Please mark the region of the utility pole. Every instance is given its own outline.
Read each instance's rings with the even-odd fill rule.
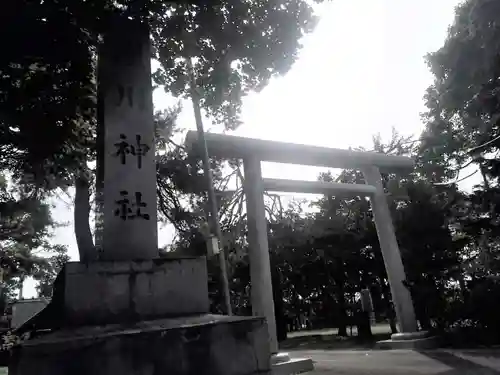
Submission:
[[[216,235],[218,241],[220,246],[220,250],[218,256],[222,290],[224,298],[225,314],[232,315],[228,277],[222,233],[218,217],[218,213],[217,202],[214,189],[209,157],[204,131],[199,102],[199,94],[195,78],[194,70],[191,58],[189,55],[187,58],[189,81],[194,112],[199,141],[200,150],[202,154],[202,158],[204,173],[206,180],[208,196],[209,211],[207,214],[212,233]]]
[[[0,265],[0,316],[4,316],[3,315],[5,311],[6,304],[4,298],[4,268],[3,270],[1,263]]]

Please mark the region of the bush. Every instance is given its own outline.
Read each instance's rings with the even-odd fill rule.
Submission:
[[[15,334],[11,331],[5,331],[0,338],[0,367],[7,367],[10,356],[10,352],[13,347],[17,345],[30,338],[31,334],[29,332],[21,335],[20,336]]]
[[[12,347],[21,343],[25,340],[29,339],[30,335],[29,333],[24,333],[23,335],[19,336],[15,334],[11,331],[7,331],[1,338],[0,345],[0,350],[3,351],[9,351],[13,348]]]
[[[443,314],[443,319],[444,335],[447,343],[452,346],[476,346],[481,345],[488,346],[495,345],[500,343],[500,319],[497,318],[500,311],[500,282],[485,278],[473,280],[469,286],[469,292],[465,299],[460,299],[456,298],[448,302],[447,306]]]

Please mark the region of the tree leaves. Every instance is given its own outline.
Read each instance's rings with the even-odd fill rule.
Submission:
[[[87,152],[90,145],[86,138],[87,131],[82,123],[89,122],[95,115],[87,110],[94,107],[95,92],[92,85],[93,62],[91,56],[91,40],[82,28],[74,23],[74,19],[67,9],[52,2],[37,4],[33,2],[18,2],[2,14],[2,34],[9,35],[0,61],[0,146],[1,152],[0,167],[9,169],[20,177],[27,172],[34,176],[33,182],[42,182],[47,175],[66,175],[68,167],[75,167],[75,157]],[[73,150],[71,158],[61,158]],[[80,144],[85,150],[74,149]]]
[[[435,77],[435,82],[427,91],[426,99],[428,110],[423,117],[428,122],[421,147],[423,154],[427,154],[427,160],[437,159],[443,161],[441,167],[450,170],[453,164],[461,166],[472,157],[466,152],[479,146],[482,153],[496,152],[497,146],[494,142],[485,147],[481,146],[499,135],[498,121],[499,105],[498,96],[500,67],[497,52],[500,45],[500,26],[495,18],[500,10],[499,4],[490,0],[469,0],[457,8],[455,21],[449,31],[448,37],[443,47],[427,57],[428,64]]]
[[[176,96],[190,96],[186,75],[185,58],[194,58],[197,85],[201,90],[201,105],[215,122],[223,124],[229,129],[233,129],[239,125],[239,117],[242,97],[250,91],[257,91],[264,87],[273,75],[287,73],[296,58],[300,45],[299,40],[303,34],[312,31],[316,21],[310,5],[301,0],[291,1],[245,1],[235,2],[221,1],[209,7],[180,4],[170,8],[167,18],[153,23],[153,36],[158,58],[163,67],[154,75],[158,83],[164,85],[167,92],[171,92]]]
[[[117,2],[89,0],[84,2],[62,1],[34,2],[23,0],[13,2],[1,16],[1,33],[8,36],[0,61],[0,166],[16,173],[19,178],[27,173],[33,176],[32,182],[46,190],[53,187],[45,185],[46,176],[64,176],[57,182],[66,184],[73,171],[94,155],[96,94],[95,70],[96,54],[99,38],[113,17],[128,17],[143,18],[148,15],[156,57],[161,63],[162,68],[152,76],[158,84],[164,84],[167,91],[178,97],[189,96],[184,58],[194,56],[197,81],[202,93],[201,105],[214,120],[232,129],[238,126],[242,97],[251,90],[257,90],[265,86],[272,75],[286,73],[297,56],[300,36],[313,29],[315,21],[311,7],[306,0],[218,2],[192,1],[167,2],[155,0],[139,3],[127,0]]]
[[[482,176],[482,185],[476,185],[471,195],[462,195],[455,207],[460,207],[451,214],[451,224],[463,247],[463,252],[473,254],[470,261],[482,263],[488,256],[483,255],[497,252],[499,214],[498,205],[498,185],[500,174],[499,161],[500,107],[499,94],[500,61],[498,57],[498,51],[500,47],[500,25],[496,18],[500,10],[500,3],[488,0],[467,0],[457,8],[455,20],[449,31],[448,36],[442,48],[427,57],[429,66],[435,77],[434,83],[428,90],[425,98],[428,109],[423,118],[426,122],[426,129],[423,134],[419,158],[422,173],[433,182],[440,182],[458,179],[460,171],[470,166],[476,166]],[[494,273],[499,271],[494,263],[486,262],[484,269]]]

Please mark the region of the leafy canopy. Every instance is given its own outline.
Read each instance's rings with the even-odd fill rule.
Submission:
[[[97,46],[112,17],[148,18],[154,50],[153,57],[160,61],[161,67],[154,75],[155,81],[175,96],[190,96],[186,79],[186,57],[193,57],[198,84],[201,88],[201,105],[213,119],[229,128],[237,127],[242,98],[248,91],[261,89],[273,75],[286,73],[296,58],[300,45],[299,39],[305,33],[311,31],[316,21],[311,5],[306,0],[258,1],[186,1],[172,2],[153,0],[148,1],[72,0],[16,1],[11,3],[0,16],[0,32],[7,36],[0,61],[0,167],[16,173],[19,178],[29,172],[33,182],[46,189],[54,186],[47,184],[47,176],[57,176],[56,185],[67,184],[73,173],[94,152],[96,113],[96,83],[95,74]]]

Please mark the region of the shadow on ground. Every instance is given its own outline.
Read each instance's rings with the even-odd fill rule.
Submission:
[[[478,375],[496,375],[500,374],[500,371],[460,357],[452,353],[439,350],[434,351],[419,351],[419,353],[431,359],[450,367],[452,369],[438,373],[441,375],[467,375],[471,374]],[[484,352],[476,352],[476,357],[484,357],[489,355]],[[500,353],[495,353],[497,358]]]
[[[382,340],[390,339],[390,334],[386,333],[373,335],[373,339],[367,340],[362,340],[355,336],[342,337],[334,334],[328,335],[324,334],[310,335],[292,337],[280,343],[280,348],[284,350],[355,350],[357,349],[364,350],[373,348],[376,342]]]
[[[449,351],[442,349],[427,351],[405,350],[349,350],[290,350],[290,356],[300,358],[309,358],[313,359],[315,370],[310,374],[325,375],[445,375],[500,375],[500,365],[498,361],[492,361],[477,352],[477,357],[463,356],[463,351]]]
[[[356,336],[340,337],[335,332],[305,332],[301,334],[295,334],[280,344],[280,349],[289,352],[292,356],[312,358],[315,363],[315,369],[314,374],[359,375],[476,375],[500,375],[500,348],[469,348],[453,349],[451,347],[434,350],[388,350],[372,350],[377,341],[390,338],[390,333],[384,332],[374,332],[372,340],[360,340]]]

